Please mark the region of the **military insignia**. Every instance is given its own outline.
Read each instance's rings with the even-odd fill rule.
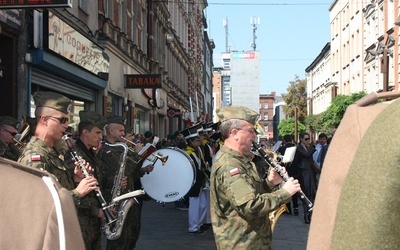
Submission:
[[[31,160],[34,161],[40,161],[41,159],[41,155],[31,155]]]
[[[231,176],[234,176],[240,173],[238,168],[233,168],[235,169],[232,169],[229,171]]]

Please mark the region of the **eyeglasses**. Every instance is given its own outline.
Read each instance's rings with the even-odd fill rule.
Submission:
[[[58,120],[60,124],[64,124],[68,122],[68,118],[64,117],[59,117],[49,116],[45,116],[51,118]]]
[[[18,133],[9,131],[10,130],[3,129],[11,135],[11,136],[15,137]]]

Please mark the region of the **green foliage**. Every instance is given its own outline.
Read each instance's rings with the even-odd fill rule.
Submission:
[[[281,120],[278,126],[279,132],[279,137],[283,138],[285,134],[286,136],[287,134],[294,135],[295,135],[295,120],[292,118],[287,118],[289,119],[285,119]],[[304,131],[306,131],[306,126],[303,124],[299,122],[298,123],[298,133],[300,133]]]
[[[297,107],[297,117],[299,122],[304,122],[307,115],[307,92],[306,94],[307,87],[307,83],[306,79],[300,80],[298,76],[295,76],[295,79],[289,83],[291,85],[287,89],[288,93],[282,96],[286,104],[283,108],[284,113],[288,115],[288,117],[295,118],[295,111]]]
[[[354,103],[361,98],[367,94],[364,92],[357,92],[359,93],[354,93],[349,96],[342,95],[338,95],[332,102],[325,112],[323,112],[321,122],[322,127],[321,129],[322,131],[332,129],[337,127],[340,123],[348,106]]]

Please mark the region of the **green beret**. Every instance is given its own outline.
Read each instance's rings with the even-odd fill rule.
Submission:
[[[107,120],[101,115],[97,113],[92,111],[87,111],[83,110],[79,112],[80,122],[86,122],[91,124],[97,127],[102,130],[107,123]]]
[[[55,109],[64,113],[67,114],[71,111],[72,103],[72,101],[68,98],[60,94],[52,92],[35,92],[33,96],[34,101],[36,108],[45,107]]]
[[[8,125],[15,128],[16,130],[19,123],[18,120],[10,116],[0,116],[0,125],[4,124],[7,125]]]
[[[109,124],[113,123],[123,125],[125,126],[127,121],[126,118],[119,116],[112,116],[107,118],[107,123]]]
[[[225,106],[227,107],[222,107],[217,109],[216,112],[220,122],[223,122],[231,119],[235,119],[244,120],[254,125],[255,125],[258,120],[259,116],[260,115],[256,112],[246,107],[242,106]]]

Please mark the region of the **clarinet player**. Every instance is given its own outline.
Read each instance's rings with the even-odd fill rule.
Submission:
[[[218,249],[273,249],[271,228],[268,214],[290,200],[291,196],[301,190],[298,181],[290,177],[281,189],[276,189],[283,179],[278,173],[271,169],[265,179],[261,178],[254,164],[251,160],[251,151],[252,143],[256,138],[255,125],[259,116],[257,112],[243,106],[230,106],[217,109],[217,115],[221,123],[219,128],[224,144],[216,156],[212,167],[211,178],[211,211],[213,231],[216,243]]]
[[[92,111],[79,111],[80,122],[78,126],[79,137],[76,141],[74,147],[77,155],[90,164],[93,169],[92,175],[99,180],[101,179],[101,173],[100,171],[102,162],[97,157],[95,149],[98,145],[102,138],[103,127],[106,125],[107,121],[104,117],[99,114]],[[93,192],[82,198],[78,208],[78,217],[86,249],[101,250],[101,220],[105,220],[105,216],[102,210],[95,193]],[[71,153],[71,148],[65,156],[65,161],[70,168],[75,165],[76,159],[73,159]],[[81,180],[78,176],[75,176],[75,185],[79,184]]]

